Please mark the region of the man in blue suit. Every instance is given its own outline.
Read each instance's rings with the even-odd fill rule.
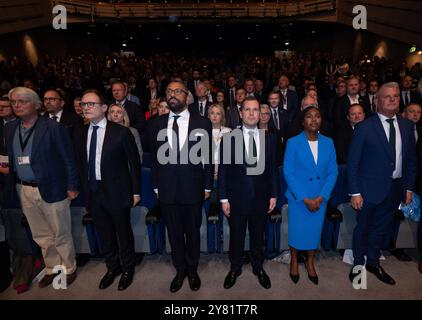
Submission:
[[[38,113],[41,103],[39,96],[33,90],[22,87],[18,87],[11,90],[8,95],[15,114],[19,119],[9,122],[5,127],[5,136],[6,148],[9,158],[10,176],[9,183],[16,187],[22,206],[22,210],[26,217],[30,226],[34,240],[41,248],[46,268],[46,274],[39,283],[39,287],[44,288],[51,284],[56,274],[52,273],[56,266],[64,266],[68,285],[76,279],[76,268],[75,253],[71,231],[70,201],[78,196],[79,181],[70,136],[65,126],[46,117],[40,117]]]
[[[415,140],[413,126],[411,122],[396,115],[399,109],[400,97],[400,91],[397,83],[392,82],[384,84],[379,90],[377,102],[378,113],[357,125],[354,131],[348,157],[348,180],[351,197],[351,205],[357,212],[357,223],[353,236],[354,266],[366,264],[363,256],[367,255],[366,270],[374,274],[381,281],[391,285],[395,284],[394,279],[385,272],[379,263],[380,251],[385,235],[391,227],[395,213],[401,201],[405,204],[409,204],[412,199],[417,170],[416,165]],[[352,270],[348,276],[352,282],[356,275]]]
[[[260,118],[260,106],[258,100],[253,97],[247,97],[243,103],[240,112],[240,116],[242,120],[242,128],[233,130],[233,134],[242,137],[239,143],[236,138],[232,139],[232,134],[225,136],[220,146],[220,162],[218,174],[218,184],[219,196],[223,211],[229,221],[230,229],[230,250],[229,255],[231,264],[231,268],[224,281],[224,286],[227,290],[234,285],[237,277],[241,274],[242,260],[246,230],[248,226],[250,236],[251,260],[253,271],[262,286],[268,290],[271,286],[270,280],[263,268],[264,254],[264,232],[267,219],[267,214],[273,210],[276,204],[277,194],[277,177],[275,161],[274,139],[266,132],[259,132],[257,125]],[[242,161],[236,161],[238,153],[244,151]],[[245,157],[250,157],[253,161],[248,161]]]
[[[187,276],[191,290],[196,291],[200,289],[201,283],[197,270],[200,256],[200,229],[202,218],[202,206],[203,200],[209,198],[213,185],[213,173],[214,167],[211,162],[212,134],[212,126],[209,119],[201,116],[198,112],[190,112],[186,103],[188,92],[183,82],[174,81],[169,83],[166,92],[166,98],[170,108],[170,113],[162,115],[155,119],[148,128],[148,135],[150,139],[150,149],[153,155],[152,168],[152,183],[161,205],[163,216],[168,232],[172,253],[172,259],[177,273],[170,286],[170,292],[176,292],[181,288],[185,277]],[[199,141],[205,141],[209,149],[208,155],[200,149],[200,157],[202,161],[193,161],[190,156],[199,154],[192,150],[196,143],[195,138]]]

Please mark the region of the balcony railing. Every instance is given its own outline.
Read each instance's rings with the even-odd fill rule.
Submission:
[[[52,5],[64,5],[69,15],[98,17],[107,18],[162,18],[172,16],[191,18],[224,18],[247,17],[288,17],[335,10],[335,1],[331,0],[317,0],[286,2],[253,2],[237,3],[210,1],[206,2],[181,2],[177,3],[173,2],[161,3],[122,3],[116,4],[87,1],[78,1],[52,0]]]

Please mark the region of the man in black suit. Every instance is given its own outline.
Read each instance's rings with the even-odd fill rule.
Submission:
[[[280,105],[281,109],[286,111],[287,120],[288,124],[292,123],[299,111],[299,107],[298,96],[296,92],[289,89],[289,79],[286,75],[282,75],[279,79],[278,85],[278,89],[280,92]]]
[[[224,136],[220,148],[220,162],[218,174],[218,187],[220,200],[224,214],[229,219],[230,231],[230,250],[229,255],[231,264],[231,268],[224,281],[224,286],[227,290],[234,285],[237,278],[241,273],[246,228],[248,227],[250,238],[252,271],[258,278],[260,284],[268,290],[271,286],[270,280],[263,268],[264,256],[264,232],[267,219],[267,214],[273,210],[276,204],[277,196],[277,179],[275,159],[274,141],[268,132],[258,129],[257,125],[260,118],[260,106],[256,98],[249,97],[244,100],[241,110],[242,127],[234,130],[231,134]],[[239,164],[235,160],[239,151],[243,156],[243,162]],[[234,139],[230,138],[235,135]]]
[[[334,131],[338,130],[341,127],[347,127],[348,123],[347,117],[347,113],[348,109],[351,104],[360,104],[364,109],[365,114],[368,118],[372,114],[371,109],[369,104],[369,100],[367,96],[361,98],[358,93],[359,89],[359,79],[356,77],[350,77],[347,81],[347,94],[345,95],[337,101],[333,111],[333,121]]]
[[[199,82],[196,87],[195,91],[196,97],[195,102],[189,105],[188,108],[190,113],[193,113],[198,114],[204,117],[208,117],[208,110],[212,103],[208,101],[207,97],[208,89],[204,83],[200,82]]]
[[[378,81],[376,80],[371,80],[369,83],[368,92],[367,94],[369,102],[370,109],[372,114],[374,114],[377,112],[376,107],[376,96],[378,89]]]
[[[130,208],[137,205],[140,200],[140,189],[141,175],[139,154],[132,134],[128,128],[106,120],[107,106],[101,94],[95,90],[89,90],[84,93],[81,101],[85,118],[89,119],[90,123],[84,126],[78,131],[75,140],[77,144],[76,151],[85,193],[87,197],[87,207],[93,218],[95,226],[98,230],[102,241],[102,247],[107,268],[107,272],[100,282],[99,289],[105,289],[111,285],[115,277],[122,273],[117,290],[125,290],[133,281],[135,263],[134,240],[130,219]]]
[[[212,128],[211,123],[208,118],[202,117],[198,114],[189,112],[186,103],[188,92],[183,82],[169,82],[165,93],[171,112],[161,116],[149,125],[150,149],[153,155],[152,168],[152,183],[155,191],[160,201],[164,221],[167,227],[172,253],[172,259],[177,273],[170,286],[170,292],[176,292],[181,288],[185,277],[188,276],[190,288],[194,291],[199,290],[201,283],[197,270],[200,254],[200,229],[202,217],[202,202],[209,197],[213,184],[213,166],[211,162]],[[188,156],[197,139],[199,139],[209,147],[208,156],[201,150],[199,159],[192,159]]]
[[[187,89],[192,93],[194,93],[196,89],[196,87],[201,81],[201,75],[199,70],[195,69],[194,69],[192,73],[192,80],[188,80],[187,85]]]
[[[340,165],[347,164],[347,160],[349,147],[351,143],[353,132],[355,125],[365,119],[365,114],[362,106],[358,104],[352,104],[349,108],[347,117],[349,125],[344,127],[339,128],[334,137],[335,148],[337,155],[337,163]]]
[[[230,107],[227,111],[227,120],[226,122],[227,126],[233,129],[237,128],[241,123],[240,113],[240,109],[242,104],[245,99],[246,95],[246,93],[245,89],[241,88],[240,88],[236,90],[236,93],[235,98],[236,104],[234,107]]]
[[[236,78],[232,75],[227,78],[228,88],[224,90],[225,100],[226,106],[232,108],[230,107],[236,106],[236,98],[235,100],[236,92],[237,81]]]
[[[254,95],[255,97],[259,102],[261,104],[265,103],[267,96],[265,91],[264,90],[264,84],[262,80],[257,79],[256,81],[255,79],[255,90]]]
[[[244,88],[246,92],[246,97],[255,97],[254,92],[255,94],[255,84],[253,79],[246,79],[244,83]]]
[[[46,275],[39,281],[39,287],[44,288],[50,285],[57,274],[55,268],[60,265],[64,267],[68,285],[74,281],[77,275],[74,245],[71,232],[71,224],[70,201],[76,198],[79,193],[79,182],[74,152],[68,130],[61,124],[39,116],[39,110],[42,103],[37,93],[30,89],[22,87],[16,87],[9,92],[8,96],[14,112],[18,119],[10,122],[5,126],[5,137],[6,149],[9,159],[9,172],[7,182],[11,188],[16,188],[21,202],[23,212],[26,217],[32,232],[33,239],[41,248],[46,268]]]
[[[70,111],[64,110],[65,100],[64,91],[57,89],[52,89],[45,92],[43,98],[45,110],[46,111],[45,115],[51,119],[62,124],[69,130],[69,134],[73,137],[73,132],[75,128],[83,124],[83,118]]]
[[[421,103],[419,94],[414,90],[410,90],[412,89],[412,85],[413,79],[410,75],[406,75],[402,80],[401,86],[400,101],[400,112],[402,112],[406,106],[412,103]]]
[[[147,112],[150,104],[151,99],[157,99],[162,98],[163,94],[158,88],[158,84],[156,79],[151,77],[148,81],[148,85],[142,93],[141,96],[141,104],[144,108],[143,107],[144,112]]]
[[[287,124],[286,112],[280,108],[280,94],[278,91],[274,91],[268,94],[268,102],[270,109],[271,114],[271,118],[269,122],[269,128],[273,128],[277,130],[277,132],[279,132],[281,137],[284,138],[285,136],[285,132]]]
[[[142,135],[146,126],[145,112],[143,112],[140,106],[126,99],[126,89],[124,83],[119,81],[113,83],[111,88],[112,90],[113,98],[115,99],[115,103],[123,105],[128,115],[130,123],[130,126],[135,128],[139,131],[140,135]]]

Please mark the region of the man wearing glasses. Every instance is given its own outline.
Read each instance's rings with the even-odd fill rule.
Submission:
[[[177,274],[171,283],[170,292],[176,292],[181,288],[185,277],[188,276],[189,283],[191,290],[195,291],[199,290],[201,283],[197,270],[200,254],[200,229],[202,217],[202,202],[209,197],[213,184],[213,166],[211,162],[212,125],[208,118],[203,117],[198,113],[190,113],[187,107],[187,100],[188,92],[183,82],[173,81],[168,86],[166,90],[166,98],[171,112],[159,117],[149,126],[150,148],[153,155],[152,174],[152,183],[162,208],[164,222],[167,227],[172,253],[172,258]],[[208,154],[201,152],[199,157],[203,160],[195,164],[190,157],[186,159],[196,142],[189,139],[192,135],[198,139],[204,139],[208,145]],[[169,153],[175,161],[165,162],[163,158],[162,149],[169,146]],[[159,139],[164,135],[166,139]]]
[[[78,117],[75,113],[64,110],[65,100],[64,92],[60,88],[55,90],[49,90],[45,92],[44,97],[44,105],[46,112],[46,116],[55,121],[61,123],[68,128],[69,132],[72,137],[73,131],[76,126],[81,125],[83,121],[81,117]]]
[[[63,125],[39,116],[41,101],[37,93],[26,87],[16,87],[7,94],[15,114],[19,119],[9,122],[5,127],[5,137],[6,149],[9,159],[9,183],[15,185],[19,196],[23,211],[31,228],[33,239],[41,247],[46,269],[46,275],[39,281],[39,287],[43,288],[49,286],[57,274],[52,272],[56,266],[64,268],[69,286],[76,278],[76,266],[75,253],[71,231],[70,201],[78,196],[79,183],[72,145],[68,131]]]
[[[99,288],[104,289],[110,286],[118,275],[122,274],[118,286],[119,291],[125,290],[133,282],[135,263],[134,238],[130,220],[130,209],[138,204],[140,200],[141,177],[140,158],[134,137],[128,128],[106,120],[107,106],[101,94],[95,90],[87,90],[83,95],[81,103],[84,116],[90,122],[76,131],[75,138],[78,164],[81,172],[84,190],[87,200],[87,207],[94,220],[95,226],[99,232],[107,269],[106,273],[100,281]]]

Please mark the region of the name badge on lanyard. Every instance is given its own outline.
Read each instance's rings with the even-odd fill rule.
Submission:
[[[25,140],[23,139],[22,134],[21,126],[19,126],[19,140],[21,148],[21,150],[23,153],[25,149],[29,141],[29,140],[33,133],[37,122],[35,122],[35,123],[29,131]],[[30,157],[28,156],[18,156],[17,159],[18,165],[29,165],[30,163]]]
[[[30,163],[30,157],[28,156],[18,156],[17,159],[18,165],[29,165]]]

